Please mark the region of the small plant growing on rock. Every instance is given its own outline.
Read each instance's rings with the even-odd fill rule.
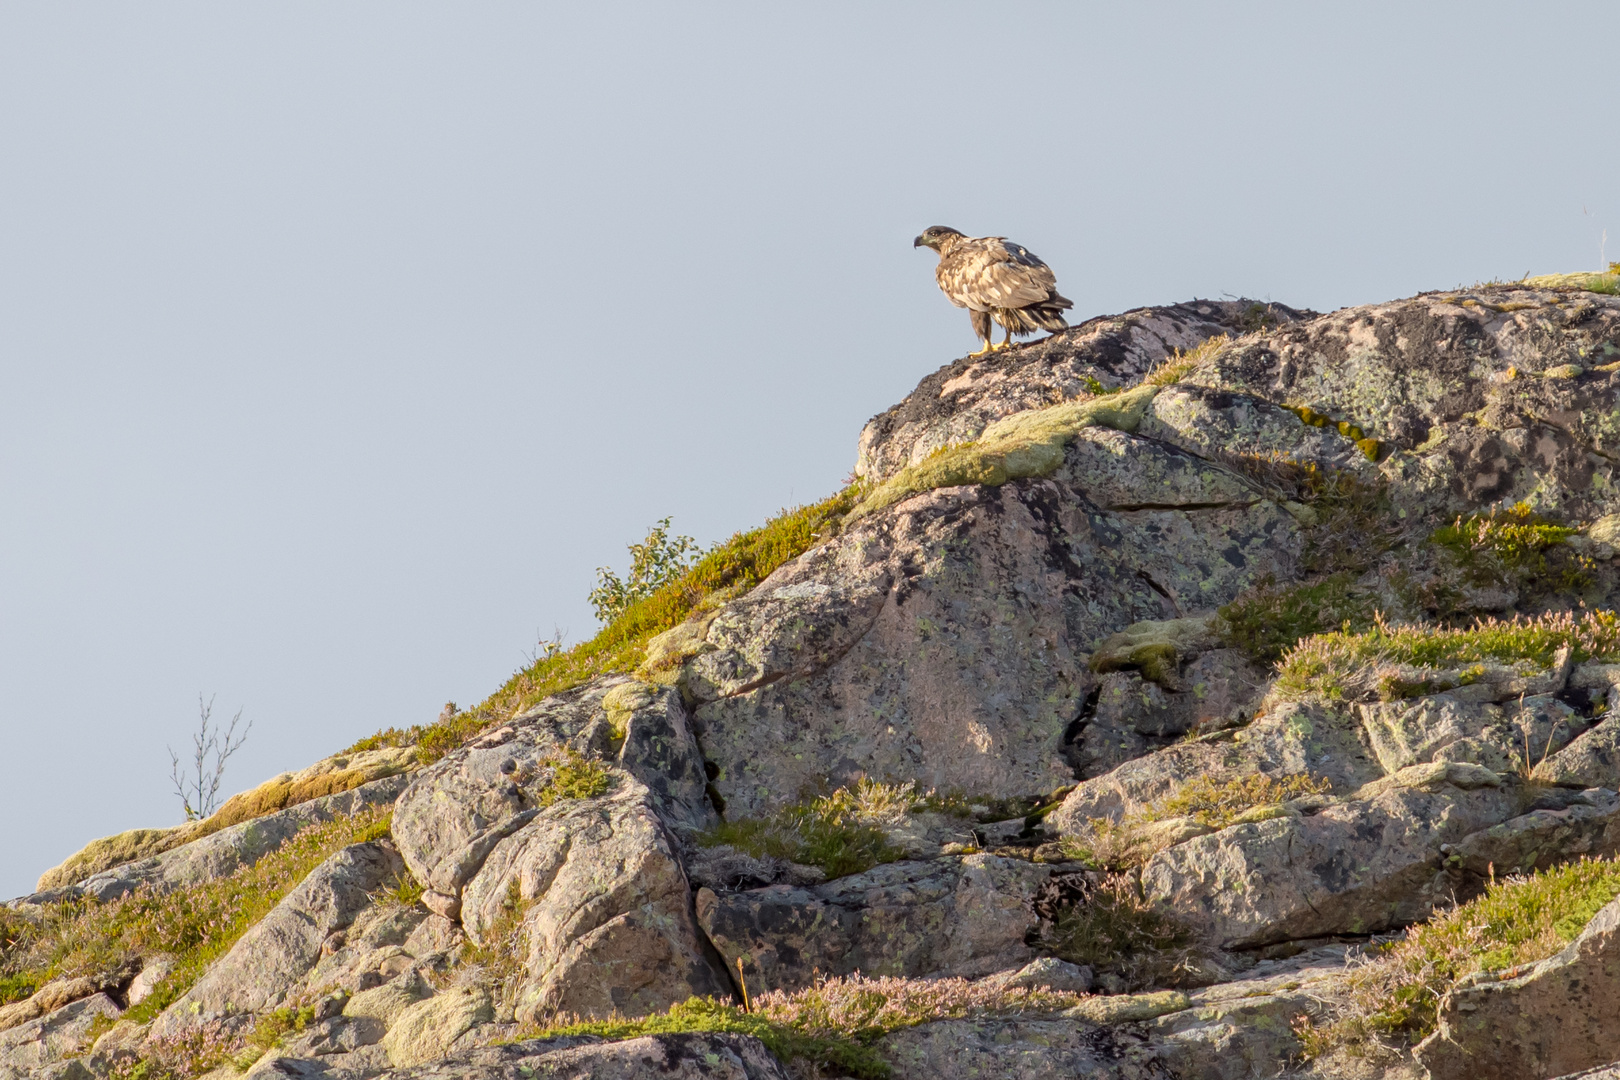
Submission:
[[[862,778],[856,785],[778,811],[767,818],[724,822],[698,838],[704,846],[730,845],[756,858],[772,857],[820,867],[829,877],[845,876],[905,857],[902,851],[890,844],[884,826],[893,826],[912,810],[929,808],[929,796],[916,793],[913,783],[894,785]]]
[[[700,548],[690,536],[669,536],[670,518],[666,517],[654,524],[642,542],[630,544],[631,564],[627,579],[621,579],[610,567],[597,567],[598,586],[588,596],[599,621],[605,624],[611,623],[633,604],[648,598],[680,577],[697,558]]]
[[[1092,818],[1083,834],[1063,840],[1067,856],[1110,871],[1136,867],[1175,839],[1149,827],[1173,819],[1188,819],[1207,831],[1225,829],[1250,811],[1313,795],[1327,794],[1331,789],[1331,781],[1306,775],[1272,776],[1257,772],[1217,781],[1205,776],[1193,778],[1117,822],[1102,818]]]
[[[551,778],[534,798],[541,807],[548,807],[561,800],[593,798],[606,793],[611,787],[611,773],[604,763],[571,750],[567,750],[549,760],[553,770]]]
[[[1429,540],[1449,553],[1468,582],[1477,586],[1497,586],[1523,588],[1534,591],[1578,591],[1591,584],[1595,562],[1570,548],[1566,541],[1580,532],[1576,528],[1556,524],[1535,513],[1525,502],[1506,509],[1494,508],[1487,513],[1457,518],[1452,524],[1434,531]]]
[[[1396,1049],[1420,1041],[1435,1029],[1440,999],[1460,980],[1477,972],[1498,972],[1534,963],[1555,954],[1577,936],[1593,916],[1620,893],[1620,862],[1585,859],[1530,876],[1491,881],[1483,895],[1410,929],[1404,938],[1378,952],[1350,973],[1344,997],[1333,1003],[1332,1018],[1318,1025],[1310,1044],[1320,1053],[1335,1047]]]
[[[1183,922],[1144,899],[1133,874],[1110,874],[1056,911],[1053,919],[1041,929],[1040,946],[1063,960],[1118,974],[1133,986],[1160,985],[1174,981],[1177,975],[1187,970],[1196,952],[1193,933]]]
[[[182,770],[179,756],[170,748],[172,768],[171,775],[177,797],[181,800],[186,821],[194,821],[209,817],[218,807],[221,782],[228,758],[243,744],[252,726],[251,719],[239,738],[235,734],[243,710],[237,712],[223,732],[211,721],[212,697],[205,705],[199,692],[200,723],[198,732],[193,736],[194,750],[191,773]],[[211,766],[207,760],[211,753],[213,757]]]

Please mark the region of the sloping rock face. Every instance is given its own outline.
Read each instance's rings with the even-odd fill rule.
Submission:
[[[255,1045],[217,1076],[429,1077],[644,1076],[767,1080],[815,1073],[744,1034],[714,1032],[526,1039],[560,1018],[641,1018],[698,997],[817,993],[858,976],[929,987],[942,1000],[966,988],[1097,994],[923,1016],[861,1036],[896,1075],[1156,1078],[1556,1076],[1620,1058],[1604,1029],[1620,980],[1611,952],[1612,904],[1558,957],[1453,991],[1416,1059],[1306,1062],[1302,1025],[1338,992],[1358,946],[1479,893],[1491,879],[1620,850],[1620,666],[1561,651],[1440,668],[1375,659],[1328,691],[1284,684],[1254,638],[1293,618],[1301,635],[1339,626],[1299,615],[1295,585],[1348,597],[1395,620],[1465,625],[1474,617],[1612,608],[1620,594],[1620,296],[1528,285],[1436,294],[1323,315],[1242,301],[1189,303],[1092,321],[1040,343],[947,365],[860,434],[861,504],[836,530],[746,594],[712,598],[699,615],[650,643],[640,671],[600,677],[499,722],[428,766],[409,752],[334,759],[264,785],[236,808],[253,818],[205,836],[131,835],[88,848],[13,908],[24,918],[219,880],[315,822],[391,804],[391,836],[335,852],[148,1023],[110,1023],[163,986],[174,957],[124,956],[104,973],[66,972],[0,1008],[0,1075],[129,1076],[137,1059]],[[1436,529],[1517,502],[1559,523],[1557,574],[1537,547],[1516,564],[1481,568],[1477,546],[1437,544]],[[1121,896],[1156,920],[1163,942],[1132,938],[1114,919]],[[1191,796],[1218,789],[1260,793],[1217,814]],[[749,847],[754,839],[803,828],[800,848]],[[846,816],[817,837],[805,814],[830,805]],[[1275,605],[1246,625],[1234,613],[1259,596]]]

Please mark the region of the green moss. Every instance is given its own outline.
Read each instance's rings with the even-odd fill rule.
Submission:
[[[1376,960],[1351,972],[1349,997],[1334,1020],[1317,1038],[1326,1047],[1394,1035],[1415,1043],[1436,1029],[1438,1001],[1460,980],[1477,972],[1503,971],[1546,959],[1575,939],[1597,912],[1620,894],[1620,865],[1613,861],[1584,859],[1523,878],[1491,882],[1483,895],[1414,928]]]
[[[941,448],[925,460],[908,466],[872,491],[849,512],[851,520],[873,513],[913,495],[941,487],[973,484],[997,486],[1017,478],[1049,475],[1062,463],[1064,447],[1080,431],[1093,425],[1134,432],[1159,387],[1144,385],[1121,393],[1021,412],[993,422],[976,441]]]
[[[502,720],[548,696],[575,687],[603,674],[632,672],[643,662],[648,639],[672,628],[724,597],[752,588],[780,566],[804,553],[837,527],[862,494],[858,484],[816,504],[784,511],[760,528],[737,534],[708,552],[676,580],[628,606],[593,638],[565,651],[544,657],[518,672],[479,706],[436,724],[386,729],[351,746],[349,752],[392,746],[417,746],[427,760],[437,760],[495,721]]]
[[[130,1009],[124,1017],[141,1023],[151,1019],[183,994],[203,972],[326,858],[345,846],[388,836],[390,808],[370,808],[350,817],[342,817],[304,829],[271,853],[221,879],[160,894],[143,885],[132,894],[105,904],[85,898],[48,905],[41,920],[25,935],[10,939],[0,953],[0,976],[42,984],[56,978],[108,973],[134,957],[166,952],[177,956],[176,966],[147,999]]]
[[[0,1006],[23,1000],[31,996],[39,988],[40,980],[38,973],[24,972],[25,973],[0,976]]]
[[[1434,668],[1460,668],[1485,661],[1506,664],[1528,662],[1547,667],[1561,648],[1568,646],[1575,661],[1620,658],[1620,617],[1612,611],[1550,613],[1536,618],[1482,619],[1466,628],[1376,625],[1360,634],[1343,631],[1318,635],[1301,641],[1282,657],[1273,691],[1287,697],[1321,696],[1330,699],[1341,697],[1349,681],[1382,663]]]

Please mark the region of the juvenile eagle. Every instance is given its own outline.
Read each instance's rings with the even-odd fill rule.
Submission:
[[[935,276],[940,288],[954,305],[969,309],[973,329],[985,345],[973,357],[1011,346],[1013,334],[1031,334],[1042,328],[1055,332],[1068,327],[1062,312],[1073,304],[1056,291],[1054,274],[1045,263],[1022,246],[1000,237],[968,237],[951,227],[932,226],[914,239],[914,247],[930,247],[940,256]],[[991,319],[1006,330],[1005,340],[998,345],[992,345]]]

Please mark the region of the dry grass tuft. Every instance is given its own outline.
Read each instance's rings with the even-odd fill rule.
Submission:
[[[124,1014],[129,1019],[144,1023],[181,996],[204,971],[312,871],[343,846],[387,837],[392,808],[374,807],[304,829],[258,861],[220,879],[159,894],[145,885],[125,897],[105,903],[83,898],[49,905],[33,916],[10,916],[5,926],[7,944],[0,951],[0,977],[44,983],[56,978],[109,973],[135,957],[169,952],[179,959],[174,970],[147,999]]]

